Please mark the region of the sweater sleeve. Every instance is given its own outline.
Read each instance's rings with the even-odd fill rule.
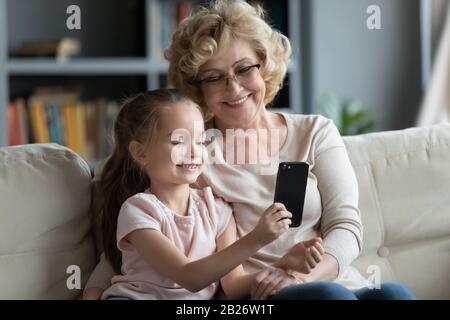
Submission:
[[[358,207],[358,186],[355,174],[347,154],[346,148],[338,131],[332,122],[328,121],[326,125],[317,133],[316,150],[314,158],[314,166],[312,170],[317,178],[322,203],[321,230],[325,252],[329,253],[337,259],[339,266],[339,275],[344,271],[359,254],[362,248],[362,237],[363,229],[360,214]]]
[[[102,252],[100,258],[100,262],[99,262],[90,276],[85,287],[88,288],[96,287],[105,290],[111,285],[111,280],[114,275],[116,275],[111,265]]]

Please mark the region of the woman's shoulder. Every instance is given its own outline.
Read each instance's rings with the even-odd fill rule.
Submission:
[[[312,131],[318,131],[323,128],[329,126],[334,126],[333,120],[330,119],[318,114],[307,114],[309,115],[301,114],[283,113],[283,115],[287,121],[291,122],[293,127],[296,129],[310,132]]]
[[[294,114],[284,114],[288,128],[288,140],[287,144],[291,147],[287,148],[291,153],[299,149],[303,150],[307,148],[311,151],[311,155],[316,155],[326,148],[337,146],[342,146],[343,144],[342,139],[338,130],[332,120],[321,115],[314,114],[310,115]],[[299,145],[298,141],[302,141]]]

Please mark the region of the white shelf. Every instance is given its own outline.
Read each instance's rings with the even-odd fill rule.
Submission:
[[[76,59],[65,62],[59,62],[53,59],[44,59],[32,58],[28,59],[22,58],[9,59],[6,64],[6,70],[9,75],[37,75],[41,74],[46,75],[62,74],[67,75],[95,75],[99,74],[106,75],[133,74],[147,74],[150,72],[160,73],[167,72],[168,67],[168,63],[163,61],[159,62],[151,61],[144,58],[94,58]]]

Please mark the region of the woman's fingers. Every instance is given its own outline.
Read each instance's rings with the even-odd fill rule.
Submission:
[[[257,288],[252,296],[253,299],[258,300],[262,299],[263,295],[263,294],[267,289],[268,286],[270,286],[272,281],[276,278],[276,274],[275,270],[271,270],[271,272],[263,278],[262,279],[260,278],[258,282]]]
[[[260,288],[262,289],[258,288],[263,285],[262,284],[263,280],[267,278],[273,271],[273,269],[271,268],[267,268],[257,274],[255,278],[254,283],[251,288],[251,296],[254,300],[258,291],[259,293],[259,291],[264,289]]]
[[[271,274],[271,276],[270,280],[267,284],[264,291],[263,290],[259,298],[261,300],[267,300],[270,296],[274,294],[275,290],[275,289],[282,280],[283,279],[279,273],[280,272],[275,271],[275,272]]]
[[[282,279],[273,290],[271,294],[271,296],[275,295],[285,288],[290,286],[293,283],[289,283],[291,282],[284,279]]]
[[[280,281],[272,292],[271,295],[274,295],[278,293],[285,288],[291,286],[291,285],[300,284],[304,282],[300,281],[293,276],[288,274],[286,274],[286,276],[281,279],[283,280]]]

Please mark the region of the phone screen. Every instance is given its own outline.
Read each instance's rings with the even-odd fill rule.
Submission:
[[[292,223],[289,227],[297,227],[301,225],[302,220],[305,196],[309,170],[309,165],[305,162],[281,162],[279,165],[276,183],[274,202],[278,202],[283,203],[288,211],[292,213]]]

